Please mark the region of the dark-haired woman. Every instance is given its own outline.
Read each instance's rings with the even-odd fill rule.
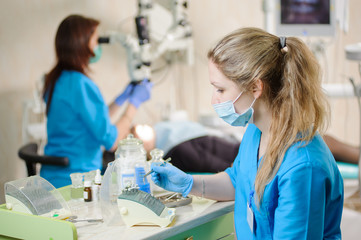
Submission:
[[[70,174],[74,172],[86,172],[102,168],[102,146],[108,150],[115,150],[117,142],[129,133],[132,121],[139,106],[150,98],[152,84],[146,80],[136,86],[129,84],[108,108],[97,85],[88,77],[89,63],[96,62],[100,57],[101,53],[98,43],[98,29],[99,21],[78,15],[70,15],[62,21],[57,31],[55,43],[57,62],[55,66],[46,76],[43,92],[46,104],[48,141],[43,152],[47,155],[68,157],[70,166],[64,167],[43,165],[40,174],[57,188],[71,184]],[[116,113],[120,106],[127,101],[129,103],[120,119],[113,125],[110,120],[110,116]]]

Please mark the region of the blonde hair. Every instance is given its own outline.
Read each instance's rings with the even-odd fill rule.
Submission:
[[[313,54],[302,41],[294,37],[287,37],[286,42],[286,48],[282,48],[280,44],[280,38],[257,28],[244,28],[235,31],[226,36],[215,45],[208,53],[208,57],[226,77],[239,85],[241,89],[250,90],[255,86],[255,81],[259,79],[263,82],[263,91],[260,98],[265,102],[272,112],[272,121],[270,127],[270,139],[256,176],[255,185],[256,198],[258,204],[262,201],[263,193],[266,185],[271,181],[281,165],[286,151],[293,144],[300,141],[305,141],[304,147],[316,135],[317,131],[322,132],[327,128],[329,116],[329,106],[321,86],[321,77],[319,64]]]

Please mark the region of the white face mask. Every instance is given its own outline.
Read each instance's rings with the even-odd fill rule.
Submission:
[[[254,112],[254,110],[252,107],[255,101],[256,101],[256,97],[253,101],[249,108],[246,110],[241,114],[236,113],[234,106],[234,104],[239,98],[242,94],[244,92],[241,92],[234,101],[229,100],[218,104],[213,104],[213,107],[216,112],[220,118],[221,118],[226,122],[232,126],[246,126],[247,124],[250,120]]]

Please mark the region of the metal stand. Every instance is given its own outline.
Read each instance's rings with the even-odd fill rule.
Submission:
[[[361,198],[361,99],[360,101],[361,95],[361,85],[356,85],[353,79],[351,78],[349,79],[354,89],[354,93],[357,99],[359,108],[360,120],[360,149],[359,153],[358,170],[359,191],[360,196]],[[358,44],[349,45],[345,47],[346,59],[354,61],[358,61],[359,67],[359,73],[361,78],[361,43],[356,43]]]
[[[357,99],[358,104],[359,108],[360,122],[360,141],[361,139],[361,105],[360,96],[361,98],[360,91],[360,86],[356,86],[356,84],[354,82],[353,78],[349,78],[350,81],[353,86],[355,96]],[[358,165],[358,176],[359,188],[360,198],[361,196],[361,153],[361,142],[360,145]]]

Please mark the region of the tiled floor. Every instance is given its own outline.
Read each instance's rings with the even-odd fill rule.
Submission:
[[[341,225],[342,237],[343,240],[354,240],[361,239],[361,200],[360,193],[358,189],[358,180],[345,180],[345,196],[343,213]]]

